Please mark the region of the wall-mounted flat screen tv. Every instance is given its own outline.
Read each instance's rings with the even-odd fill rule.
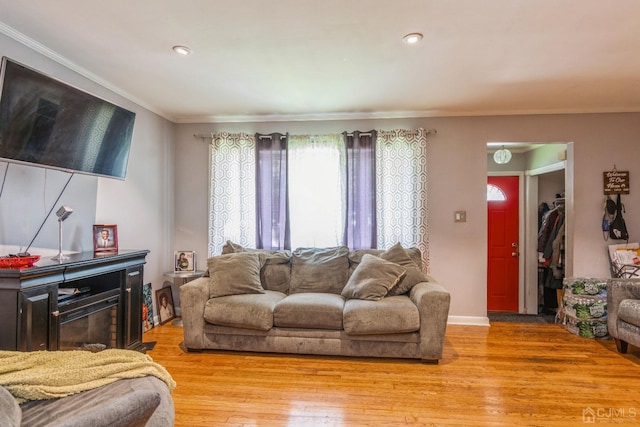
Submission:
[[[121,179],[125,178],[135,119],[134,113],[11,60],[3,56],[0,78],[0,158],[9,161],[69,171]]]

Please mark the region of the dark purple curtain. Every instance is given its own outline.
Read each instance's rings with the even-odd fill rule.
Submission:
[[[376,178],[375,157],[376,131],[364,132],[355,131],[351,134],[343,133],[345,139],[347,168],[346,175],[347,190],[346,207],[346,217],[343,243],[352,249],[365,249],[376,248],[377,244],[376,203]]]
[[[256,205],[257,209],[256,222],[256,249],[291,249],[288,201],[287,154],[288,134],[284,135],[276,133],[266,135],[256,134]]]

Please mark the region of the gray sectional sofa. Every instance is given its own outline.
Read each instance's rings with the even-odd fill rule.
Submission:
[[[221,255],[208,259],[208,275],[183,285],[179,291],[184,329],[184,343],[188,351],[219,350],[419,359],[425,362],[437,363],[442,357],[451,295],[436,281],[422,272],[421,252],[415,248],[406,249],[398,244],[387,250],[350,250],[346,247],[320,248],[301,248],[291,251],[251,250],[227,241]]]
[[[19,405],[7,389],[0,387],[0,427],[43,427],[47,426],[70,427],[168,427],[174,426],[174,406],[170,391],[164,381],[152,376],[140,377],[142,378],[125,379],[91,390],[55,399],[31,401]]]

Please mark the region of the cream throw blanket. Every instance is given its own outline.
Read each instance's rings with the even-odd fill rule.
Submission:
[[[166,369],[153,361],[150,356],[133,350],[107,349],[100,352],[94,353],[87,351],[40,351],[32,352],[0,351],[0,385],[9,390],[19,403],[31,400],[42,400],[62,397],[103,386],[121,379],[137,378],[151,375],[163,380],[172,392],[177,385]]]

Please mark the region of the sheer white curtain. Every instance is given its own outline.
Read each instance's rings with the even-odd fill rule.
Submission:
[[[221,133],[214,136],[210,146],[210,163],[209,228],[208,250],[209,256],[219,255],[226,240],[231,240],[245,247],[255,247],[256,225],[255,162],[255,135],[243,134]]]
[[[344,208],[346,193],[344,171],[346,166],[344,141],[341,134],[331,134],[327,135],[289,135],[288,156],[291,239],[291,247],[324,247],[341,245],[344,229]]]
[[[389,131],[379,130],[377,136],[376,160],[377,190],[377,247],[385,250],[399,241],[404,247],[417,247],[421,250],[423,258],[423,269],[428,272],[427,178],[427,130],[423,129],[411,130],[397,129]]]

